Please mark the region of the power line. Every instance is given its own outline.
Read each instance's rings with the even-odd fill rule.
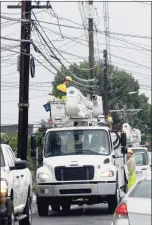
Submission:
[[[111,54],[113,57],[126,61],[137,65],[148,69],[152,69],[150,67],[146,66],[143,65],[135,62],[122,57],[116,56],[118,55]]]
[[[92,82],[95,80],[93,79],[87,80],[80,78],[76,76],[64,66],[65,65],[61,62],[62,61],[58,59],[50,47],[46,41],[43,36],[38,29],[36,25],[35,27],[36,29],[39,33],[43,40],[46,44],[50,50],[56,58],[57,62],[58,60],[60,64],[65,68],[67,72],[70,72],[73,77],[77,80],[81,82],[86,82],[84,83],[88,82]],[[57,71],[61,74],[65,76],[63,73],[56,68]],[[54,48],[55,48],[55,47],[53,44]],[[54,65],[53,66],[55,69]]]
[[[63,56],[57,48],[56,50],[56,48],[53,43],[52,43],[48,37],[39,23],[36,17],[35,16],[34,14],[34,16],[35,18],[38,23],[42,30],[49,42],[61,57],[72,66],[78,69],[82,70],[86,70],[87,71],[92,69],[93,68],[88,69],[82,68],[77,67],[69,63],[68,60],[67,61],[65,57],[63,57]],[[55,57],[56,57],[56,56],[52,50],[53,49],[49,48],[51,52],[52,52]],[[61,62],[60,60],[61,65],[64,66]],[[36,30],[39,32],[40,32],[38,29]],[[71,74],[74,76],[72,72]],[[67,70],[65,67],[64,68]]]
[[[36,97],[29,98],[30,100],[39,98],[47,96],[49,96],[45,94],[45,95],[36,96]],[[4,103],[7,102],[15,102],[19,100],[15,99],[17,100],[11,99],[13,100],[0,101]]]
[[[112,34],[122,36],[134,37],[138,38],[147,39],[151,39],[151,37],[147,36],[136,35],[128,34],[114,32],[110,32],[110,34]],[[0,16],[1,18],[13,21],[13,20],[15,21],[19,21],[28,22],[29,20],[22,19],[18,19],[10,17],[4,16],[1,14]],[[71,28],[80,30],[84,30],[85,28],[84,26],[83,28],[72,26],[61,24],[60,25],[60,26],[67,27],[67,28]],[[57,23],[53,23],[40,20],[38,21],[45,24],[55,25],[59,26],[58,25]],[[98,29],[97,32],[100,33],[101,33],[105,35],[104,31],[102,31]],[[34,21],[36,20],[31,20]]]

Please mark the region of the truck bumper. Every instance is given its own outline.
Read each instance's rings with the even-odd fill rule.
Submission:
[[[52,183],[54,184],[48,183],[38,184],[37,187],[37,192],[39,197],[53,197],[72,196],[93,196],[93,195],[97,196],[101,196],[114,195],[116,191],[116,182],[114,181],[110,182],[97,182],[79,183]]]
[[[8,216],[10,215],[11,207],[11,198],[9,197],[5,197],[7,198],[2,199],[4,198],[0,198],[0,224],[3,225],[7,225],[8,221]]]

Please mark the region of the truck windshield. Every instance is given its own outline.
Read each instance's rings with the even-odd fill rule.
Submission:
[[[109,155],[110,153],[110,149],[108,133],[104,130],[93,130],[87,129],[89,130],[80,130],[60,131],[53,131],[48,133],[45,140],[44,149],[44,156],[47,157],[55,156],[72,155],[83,155],[81,154],[88,155]]]

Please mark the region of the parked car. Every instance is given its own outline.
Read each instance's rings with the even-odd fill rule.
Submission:
[[[15,221],[19,221],[19,225],[31,225],[31,213],[32,193],[32,177],[31,173],[27,167],[26,161],[22,161],[21,159],[16,159],[14,153],[9,145],[5,144],[1,144],[0,147],[0,224],[3,225],[14,225]]]
[[[148,151],[143,149],[144,150],[142,150],[138,152],[137,152],[133,155],[136,163],[136,173],[137,179],[140,179],[141,177],[146,175],[151,168],[150,165],[151,165],[151,161],[149,156]]]
[[[151,225],[151,181],[152,183],[151,176],[151,172],[150,172],[144,177],[143,177],[139,180],[137,182],[125,196],[117,207],[114,214],[113,221],[111,225]]]

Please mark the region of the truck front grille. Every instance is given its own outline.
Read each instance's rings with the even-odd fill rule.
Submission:
[[[85,166],[81,167],[55,167],[55,177],[57,181],[66,181],[83,180],[92,180],[94,177],[94,167],[92,166]]]
[[[61,193],[59,194],[66,194],[64,195],[69,194],[90,194],[91,193],[91,189],[68,189],[66,190],[62,190],[58,191]]]

